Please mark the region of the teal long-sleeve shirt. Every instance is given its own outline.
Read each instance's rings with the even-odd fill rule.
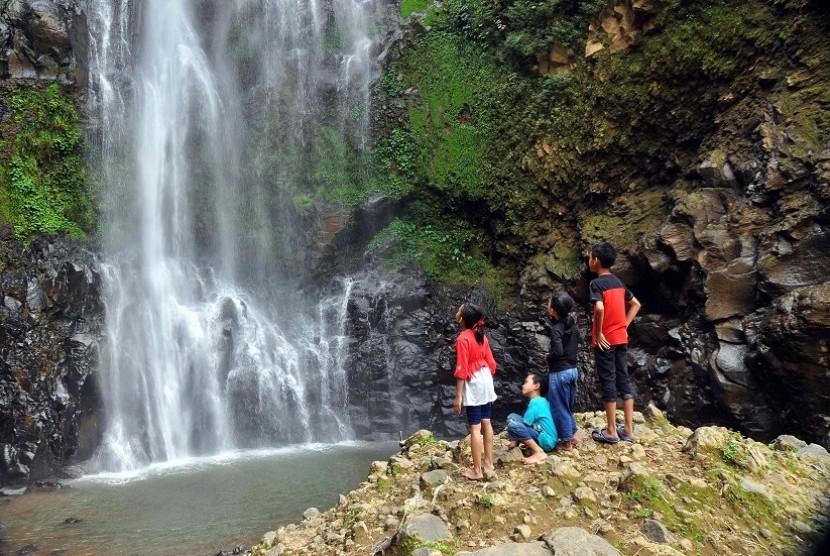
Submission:
[[[558,434],[553,421],[549,403],[547,399],[541,396],[530,399],[527,409],[523,417],[523,421],[526,425],[531,427],[540,432],[537,442],[544,451],[551,451],[555,447],[558,441]]]

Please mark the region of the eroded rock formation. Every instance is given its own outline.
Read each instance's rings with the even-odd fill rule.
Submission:
[[[0,308],[0,468],[0,485],[17,485],[52,476],[73,457],[81,459],[90,456],[98,441],[96,387],[90,376],[95,367],[103,326],[99,278],[92,253],[72,242],[60,239],[35,241],[25,252],[6,227],[0,242],[0,294],[2,301]]]

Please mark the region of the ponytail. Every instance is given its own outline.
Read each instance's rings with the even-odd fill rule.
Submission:
[[[460,309],[461,320],[466,328],[473,330],[477,343],[482,344],[485,336],[483,328],[486,326],[482,310],[477,306],[471,303],[464,303]]]
[[[573,299],[568,293],[563,290],[559,290],[553,294],[550,300],[549,305],[556,313],[565,326],[566,333],[570,333],[573,329],[576,323],[575,317],[573,313],[575,307],[575,303]]]

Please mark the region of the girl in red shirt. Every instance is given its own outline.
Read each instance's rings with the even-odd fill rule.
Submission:
[[[482,310],[472,303],[465,303],[459,309],[456,315],[456,320],[462,330],[457,338],[454,348],[457,354],[457,359],[454,375],[456,379],[456,396],[454,402],[454,412],[460,416],[462,405],[465,409],[468,427],[471,438],[471,446],[473,466],[462,471],[463,476],[471,480],[480,480],[484,478],[483,469],[494,470],[492,455],[493,451],[493,429],[491,423],[491,415],[492,403],[496,398],[493,381],[496,365],[488,340],[483,329],[485,325]],[[484,455],[482,462],[482,448]]]

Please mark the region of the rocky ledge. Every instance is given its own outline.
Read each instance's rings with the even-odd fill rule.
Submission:
[[[824,448],[784,435],[769,444],[758,443],[722,427],[676,428],[652,405],[644,413],[635,413],[636,444],[598,445],[590,439],[589,430],[603,425],[604,413],[577,414],[583,441],[577,450],[553,453],[535,467],[522,464],[519,450],[509,450],[503,433],[495,442],[496,471],[482,483],[463,480],[459,471],[469,459],[469,439],[450,442],[435,439],[430,431],[420,431],[402,443],[402,450],[387,461],[374,462],[367,480],[324,514],[311,507],[300,522],[267,533],[251,553],[256,556],[304,554],[441,556],[446,554],[507,555],[572,555],[791,554],[808,553],[820,543],[828,524],[830,493],[830,456]]]

